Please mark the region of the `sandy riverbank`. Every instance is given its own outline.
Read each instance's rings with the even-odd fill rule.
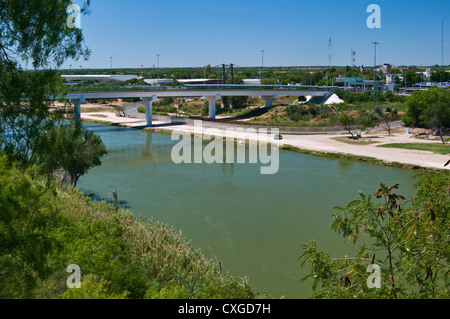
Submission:
[[[348,134],[318,135],[290,135],[284,134],[282,141],[273,141],[281,146],[284,145],[290,145],[305,150],[328,153],[337,153],[346,154],[377,159],[389,163],[399,163],[426,168],[441,169],[450,169],[450,166],[444,167],[444,165],[450,158],[450,156],[437,154],[426,151],[411,150],[391,148],[376,147],[381,144],[396,143],[440,143],[437,141],[431,141],[422,139],[414,138],[411,134],[407,134],[402,130],[390,136],[382,132],[370,132],[364,136],[366,141],[371,141],[377,143],[364,145],[360,144],[350,144],[334,139],[340,136],[347,138]],[[86,121],[94,121],[155,131],[164,131],[169,132],[174,131],[193,134],[198,132],[198,128],[188,125],[175,125],[170,123],[158,121],[153,121],[153,126],[149,128],[145,126],[145,121],[141,119],[120,117],[117,117],[115,113],[107,111],[82,113],[81,118]],[[244,133],[234,132],[228,137],[246,139],[253,139]],[[258,136],[264,143],[268,140],[266,136]],[[215,133],[225,137],[225,131]],[[203,128],[203,131],[211,129]]]

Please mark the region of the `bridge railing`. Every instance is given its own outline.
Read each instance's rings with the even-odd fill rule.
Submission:
[[[199,85],[165,86],[119,85],[115,86],[99,85],[91,85],[87,86],[75,85],[62,88],[60,90],[68,93],[73,92],[81,92],[127,91],[206,91],[216,91],[235,90],[258,91],[331,91],[337,87],[317,86],[308,86],[286,85],[228,85]]]

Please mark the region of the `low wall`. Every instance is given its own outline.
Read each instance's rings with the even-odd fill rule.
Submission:
[[[336,132],[342,132],[347,130],[342,126],[319,126],[315,127],[281,126],[275,126],[256,124],[246,122],[229,120],[217,119],[211,119],[199,116],[192,116],[188,118],[166,116],[160,115],[153,115],[153,120],[175,123],[190,125],[194,125],[194,121],[201,120],[203,127],[215,128],[224,129],[231,127],[251,127],[256,129],[263,128],[267,129],[274,128],[278,128],[280,133],[297,134],[315,133],[316,134],[326,134]]]

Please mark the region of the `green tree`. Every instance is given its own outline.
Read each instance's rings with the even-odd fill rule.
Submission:
[[[341,113],[338,117],[338,120],[342,126],[346,129],[351,136],[352,137],[354,136],[352,130],[353,126],[356,124],[356,120],[354,116],[345,113]]]
[[[450,239],[448,235],[450,204],[448,200],[450,193],[450,174],[445,171],[439,173],[425,172],[416,185],[417,193],[407,202],[403,196],[396,193],[399,185],[389,186],[382,184],[373,195],[367,196],[360,192],[359,199],[351,202],[345,207],[337,207],[339,213],[335,214],[332,229],[344,237],[346,243],[354,246],[361,240],[365,240],[354,257],[331,257],[328,253],[318,251],[315,241],[303,246],[302,265],[310,264],[311,272],[301,280],[313,279],[314,297],[321,298],[449,298],[449,255]],[[379,267],[380,284],[377,288],[369,285],[374,267]]]
[[[405,125],[425,128],[434,129],[439,136],[441,137],[442,143],[446,143],[443,137],[446,128],[450,127],[450,109],[448,106],[450,103],[450,91],[446,89],[433,87],[427,90],[415,92],[406,100],[407,110],[402,119]]]
[[[273,78],[266,77],[267,78],[263,78],[261,81],[261,84],[264,85],[272,85],[276,84],[276,80]]]
[[[320,71],[317,71],[312,74],[311,73],[311,77],[312,85],[320,85],[316,83],[320,82],[318,81],[324,80],[324,73]],[[325,81],[326,83],[326,80]]]
[[[391,68],[388,73],[391,74],[400,74],[402,73],[400,69],[396,68]]]
[[[249,104],[249,97],[247,96],[232,96],[234,97],[230,97],[230,98],[233,108],[244,108],[248,106]]]
[[[204,72],[204,74],[205,78],[209,78],[209,77],[211,74],[211,65],[209,64],[205,67]]]
[[[361,111],[356,119],[356,123],[361,131],[362,131],[370,127],[371,127],[375,126],[377,122],[376,119],[376,118],[372,113],[364,111]]]
[[[389,122],[389,118],[388,116],[383,110],[380,106],[379,106],[375,108],[374,112],[374,116],[378,117],[381,121],[383,121],[387,128],[388,132],[388,136],[392,135],[391,134],[391,127]],[[389,90],[388,92],[390,92]]]
[[[0,2],[0,132],[8,132],[7,137],[0,141],[1,147],[10,157],[20,161],[26,165],[30,165],[35,158],[34,151],[37,146],[39,137],[60,118],[65,109],[50,112],[50,104],[46,98],[46,94],[56,93],[59,81],[54,66],[58,67],[68,58],[87,58],[89,51],[83,44],[83,37],[80,29],[67,27],[68,15],[66,11],[71,0],[34,0],[26,1],[6,0]],[[87,14],[90,0],[85,0],[81,13]],[[20,63],[31,64],[33,70],[29,71],[22,69]]]
[[[394,93],[390,90],[388,90],[384,95],[385,99],[386,99],[390,102],[395,102],[395,97]]]
[[[436,71],[431,73],[430,78],[431,82],[446,82],[450,81],[450,72],[449,72],[445,70],[438,70]]]
[[[399,84],[404,87],[405,85],[405,79],[406,81],[406,86],[409,87],[410,87],[416,83],[422,82],[422,77],[418,74],[414,73],[416,72],[412,70],[406,70],[403,74],[403,79]]]
[[[100,137],[93,132],[85,129],[79,125],[73,125],[68,127],[60,126],[53,129],[42,137],[39,151],[40,163],[49,177],[57,169],[61,168],[69,174],[70,178],[70,183],[75,186],[81,176],[85,174],[90,168],[101,165],[101,158],[107,154],[107,150]]]
[[[386,98],[384,94],[380,91],[376,91],[375,93],[376,101],[378,102],[382,102],[386,100]]]

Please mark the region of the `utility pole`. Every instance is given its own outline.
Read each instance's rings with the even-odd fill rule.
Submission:
[[[222,64],[222,85],[225,85],[226,83],[226,65],[224,64]]]
[[[441,63],[442,67],[441,74],[441,84],[443,81],[443,73],[445,69],[444,68],[444,20],[442,20],[442,58]]]
[[[110,60],[110,68],[112,74],[112,62],[113,58],[111,55]]]
[[[378,42],[374,42],[371,44],[374,44],[374,77],[373,90],[374,98],[374,102],[376,102],[375,88],[376,82],[376,46],[380,43]]]
[[[234,84],[234,64],[230,64],[230,78],[231,84]]]

